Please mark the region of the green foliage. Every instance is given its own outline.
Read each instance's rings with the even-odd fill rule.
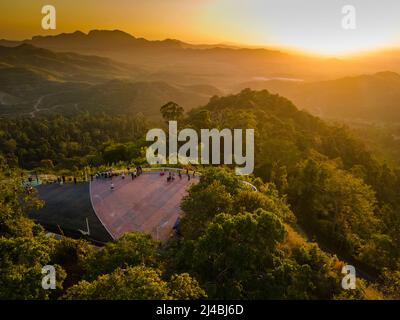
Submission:
[[[170,294],[173,299],[184,300],[191,300],[195,299],[206,298],[207,296],[205,292],[199,285],[196,279],[192,278],[188,273],[184,273],[179,275],[175,274],[173,275],[168,283],[168,286]]]
[[[383,291],[389,298],[394,299],[400,299],[400,271],[391,271],[387,269],[385,269],[382,274],[383,290]]]
[[[343,170],[337,168],[333,163],[323,162],[318,163],[311,159],[301,164],[296,179],[292,181],[290,195],[295,208],[301,214],[299,218],[311,228],[317,234],[333,242],[340,248],[345,248],[348,252],[355,253],[371,239],[372,234],[379,231],[379,220],[375,217],[376,201],[374,191],[360,179]]]
[[[133,161],[141,156],[141,149],[146,143],[143,138],[147,129],[148,123],[142,117],[124,116],[112,116],[101,114],[93,115],[82,114],[70,117],[57,116],[45,118],[23,118],[3,120],[0,124],[0,132],[4,132],[0,137],[0,149],[6,157],[17,157],[20,166],[30,169],[36,167],[43,166],[48,169],[52,169],[52,164],[58,169],[71,169],[75,167],[81,168],[88,165],[97,166],[104,164],[109,164],[119,161]],[[14,141],[17,148],[9,148],[10,140]]]
[[[110,273],[118,268],[125,268],[129,266],[135,266],[140,265],[153,266],[157,266],[157,243],[149,235],[138,232],[125,233],[121,238],[114,242],[111,242],[101,249],[96,251],[92,251],[91,254],[87,256],[85,260],[86,278],[93,279],[100,275]]]
[[[39,209],[43,202],[37,200],[34,195],[34,193],[27,193],[23,187],[18,173],[12,170],[6,166],[4,159],[0,155],[0,237],[23,237],[32,236],[42,231],[42,228],[34,223],[26,217],[28,211],[34,208]]]
[[[126,269],[118,269],[109,274],[104,274],[92,282],[82,281],[76,285],[68,289],[64,299],[83,300],[88,300],[92,299],[99,300],[122,300],[133,299],[137,300],[156,299],[169,299],[167,285],[160,277],[160,271],[140,266],[136,267],[130,267]]]
[[[226,214],[220,214],[210,223],[202,236],[195,241],[192,262],[194,271],[198,274],[202,281],[215,283],[217,288],[216,296],[226,298],[245,298],[253,283],[259,275],[258,270],[265,270],[272,267],[272,258],[275,252],[277,243],[283,240],[284,234],[284,228],[278,217],[271,213],[259,209],[253,213],[238,214],[234,216]]]
[[[63,284],[63,288],[64,290],[70,286],[80,281],[85,274],[86,268],[86,262],[87,258],[93,255],[95,250],[89,243],[83,240],[76,240],[66,237],[61,237],[63,238],[56,243],[54,252],[52,258],[53,263],[61,266],[65,270],[67,275]]]
[[[173,120],[178,121],[183,118],[184,109],[177,104],[177,103],[171,101],[163,105],[160,109],[160,111],[163,117],[166,122]]]
[[[215,216],[219,213],[225,212],[229,212],[232,210],[233,202],[232,196],[227,191],[220,181],[215,181],[203,189],[202,190],[201,185],[194,186],[189,192],[188,196],[183,199],[181,206],[182,210],[185,212],[185,216],[181,223],[181,229],[184,236],[195,238],[199,236],[203,231],[207,223]]]
[[[259,186],[259,192],[255,192],[252,190],[246,190],[239,193],[237,195],[235,198],[234,203],[235,212],[252,212],[259,208],[261,208],[267,211],[274,212],[278,216],[284,221],[288,223],[295,223],[296,219],[293,213],[289,208],[284,198],[280,197],[273,185],[269,184],[270,185],[265,185]]]
[[[181,208],[185,214],[181,222],[181,232],[186,239],[193,239],[198,237],[204,230],[207,224],[217,215],[221,213],[237,214],[243,212],[252,212],[259,208],[273,212],[283,219],[288,222],[293,222],[295,219],[293,214],[289,209],[284,200],[278,194],[272,185],[259,183],[258,187],[261,192],[255,192],[245,185],[241,179],[233,173],[225,168],[212,168],[204,171],[198,184],[194,185],[189,189],[188,194],[181,202]]]
[[[52,255],[55,249],[55,241],[50,238],[45,238],[42,234],[41,236],[29,237],[0,238],[0,267],[1,271],[0,276],[0,299],[49,299],[52,290],[44,290],[41,285],[42,281],[42,267],[49,264],[56,268],[56,281],[57,289],[61,291],[63,281],[66,276],[65,272],[60,266],[52,264]]]
[[[84,300],[89,300],[93,299],[98,300],[123,300],[132,299],[136,300],[187,299],[196,299],[204,297],[204,291],[198,287],[197,282],[189,277],[187,274],[174,276],[169,283],[161,279],[161,271],[156,269],[149,268],[142,266],[130,267],[124,269],[117,269],[113,272],[109,274],[103,275],[91,282],[83,281],[68,289],[63,299]]]

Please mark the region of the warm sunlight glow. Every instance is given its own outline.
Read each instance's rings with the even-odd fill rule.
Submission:
[[[44,31],[40,26],[40,7],[37,3],[18,0],[3,0],[0,4],[2,15],[0,22],[0,38],[15,39],[23,39],[39,34],[55,34],[79,30],[86,32],[92,29],[120,29],[137,36],[153,40],[158,39],[173,38],[192,43],[234,43],[242,45],[292,49],[313,54],[334,55],[352,54],[356,52],[397,46],[399,42],[400,19],[397,18],[400,11],[400,2],[393,0],[374,1],[370,0],[353,0],[352,4],[356,10],[356,29],[345,30],[342,25],[344,1],[338,0],[325,1],[311,0],[307,1],[279,0],[189,0],[185,1],[175,0],[158,0],[138,1],[118,0],[111,2],[88,0],[79,3],[56,0],[52,1],[58,12],[57,30]]]
[[[222,0],[209,3],[203,11],[203,18],[208,22],[206,27],[209,33],[219,33],[221,37],[232,41],[233,34],[236,42],[293,49],[315,54],[334,55],[352,54],[361,51],[378,49],[389,46],[396,46],[399,37],[400,23],[396,13],[400,11],[400,3],[392,1],[353,1],[355,9],[355,19],[356,25],[355,29],[344,29],[342,23],[344,15],[342,9],[344,5],[342,1],[292,1],[288,0],[274,1],[249,1],[245,3],[238,0]]]

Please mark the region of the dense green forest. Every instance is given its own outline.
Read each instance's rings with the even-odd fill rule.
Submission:
[[[52,168],[61,169],[77,170],[85,166],[98,166],[104,163],[111,163],[119,161],[125,161],[139,157],[141,147],[145,146],[144,136],[149,126],[148,122],[142,115],[130,116],[112,116],[104,114],[91,115],[87,113],[71,117],[56,116],[36,119],[22,118],[6,120],[0,123],[0,144],[4,154],[8,158],[9,162],[26,169],[32,169],[45,166],[47,170]]]
[[[30,208],[42,205],[34,196],[25,194],[20,183],[20,169],[31,169],[52,171],[65,170],[78,171],[87,166],[93,167],[123,163],[140,163],[144,161],[144,135],[150,124],[142,117],[81,114],[76,116],[58,116],[32,119],[22,118],[3,120],[0,125],[1,167],[0,266],[3,271],[0,280],[0,298],[127,299],[196,299],[200,298],[235,299],[339,299],[400,298],[400,172],[394,163],[386,164],[377,157],[347,127],[328,124],[304,111],[300,111],[286,98],[263,91],[252,91],[247,89],[236,95],[212,98],[208,104],[184,114],[180,108],[169,114],[162,108],[164,117],[179,119],[179,127],[204,128],[255,128],[255,172],[248,179],[258,188],[258,192],[249,191],[230,167],[197,168],[203,172],[200,183],[191,188],[181,204],[183,215],[179,233],[164,244],[157,243],[148,236],[140,233],[131,233],[99,250],[82,240],[46,238],[42,227],[29,220],[26,215]],[[59,289],[50,293],[40,289],[41,265],[52,264],[58,267]],[[366,280],[358,278],[357,289],[346,291],[341,288],[342,266],[347,263],[354,264]]]

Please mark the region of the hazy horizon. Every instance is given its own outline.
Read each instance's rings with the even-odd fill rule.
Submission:
[[[118,31],[126,33],[138,39],[143,38],[150,41],[176,40],[190,45],[205,46],[224,46],[242,49],[261,49],[275,51],[279,51],[283,53],[303,55],[304,56],[310,56],[335,59],[336,58],[349,58],[361,56],[367,56],[371,54],[383,52],[389,52],[395,50],[400,50],[400,45],[385,46],[385,47],[365,49],[348,53],[327,54],[314,52],[288,46],[278,45],[249,44],[230,41],[225,41],[213,42],[184,40],[176,37],[164,38],[147,38],[139,34],[128,32],[125,30],[116,28],[112,29],[90,29],[86,31],[78,29],[70,32],[48,33],[35,34],[25,38],[0,38],[0,40],[13,41],[20,41],[31,40],[37,36],[57,36],[63,34],[72,34],[77,32],[81,32],[87,35],[92,31]]]
[[[251,0],[244,3],[239,0],[226,0],[184,1],[172,0],[167,2],[158,0],[140,1],[117,0],[112,3],[98,2],[90,0],[77,4],[56,0],[51,3],[57,10],[57,29],[48,31],[41,29],[41,10],[42,4],[35,1],[7,0],[1,2],[0,7],[3,16],[0,22],[0,38],[15,40],[24,40],[36,35],[53,35],[63,33],[71,33],[78,30],[86,33],[92,29],[109,30],[122,30],[135,36],[155,40],[171,38],[194,44],[231,44],[243,47],[258,47],[335,57],[397,47],[400,39],[400,20],[395,12],[400,12],[400,3],[392,0],[377,1],[369,0],[355,0],[350,3],[342,0],[333,0],[328,3],[315,0],[303,2],[288,0],[279,1],[273,0]],[[341,23],[343,17],[342,8],[349,3],[356,8],[356,30],[347,30],[342,28]]]

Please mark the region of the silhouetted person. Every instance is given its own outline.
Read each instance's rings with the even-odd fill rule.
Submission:
[[[76,183],[77,185],[77,180],[75,176],[73,179],[75,185]]]

